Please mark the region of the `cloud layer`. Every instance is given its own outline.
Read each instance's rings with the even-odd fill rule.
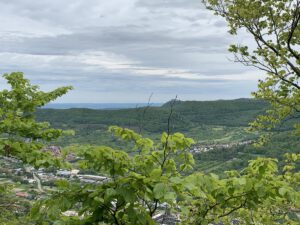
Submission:
[[[0,1],[0,72],[24,71],[33,83],[41,85],[44,89],[49,90],[62,85],[73,85],[76,89],[59,101],[66,102],[145,102],[150,94],[154,93],[153,102],[164,102],[177,95],[182,99],[212,99],[248,97],[251,91],[255,90],[256,82],[261,75],[228,60],[230,56],[227,52],[227,47],[234,40],[226,32],[226,23],[213,15],[202,6],[200,0],[113,0],[109,1],[89,0],[43,0],[36,2],[29,0],[11,0],[4,3]],[[3,80],[0,80],[0,88],[4,87]]]

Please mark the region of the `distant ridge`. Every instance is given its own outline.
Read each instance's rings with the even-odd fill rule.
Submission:
[[[236,127],[246,126],[259,115],[263,114],[270,104],[260,100],[250,99],[237,99],[235,100],[199,101],[180,101],[174,105],[173,122],[174,130],[180,132],[204,125],[212,125]],[[113,124],[126,127],[138,126],[141,115],[141,111],[136,109],[137,104],[139,108],[148,104],[123,103],[119,104],[86,104],[69,104],[54,106],[53,104],[51,109],[47,108],[39,109],[37,113],[37,117],[39,121],[47,121],[54,125],[54,123],[61,124],[81,124],[85,126],[89,124],[100,124],[108,126]],[[144,129],[150,132],[160,132],[165,130],[167,125],[168,117],[170,113],[170,102],[158,107],[150,107],[147,111],[144,121]]]
[[[67,107],[84,107],[82,108],[60,109],[41,109],[37,110],[37,121],[47,121],[54,127],[62,129],[70,129],[75,130],[76,134],[73,138],[62,139],[69,143],[85,143],[103,145],[105,140],[110,145],[111,139],[106,132],[108,127],[112,125],[116,125],[136,130],[140,129],[141,123],[144,134],[154,135],[159,135],[168,129],[168,124],[170,113],[170,107],[167,103],[160,107],[149,107],[146,111],[136,109],[136,104],[131,103],[127,104],[115,105],[105,104],[105,109],[99,109],[99,105],[96,104],[97,109],[92,109],[86,108],[96,105],[83,104],[75,104],[67,105]],[[249,136],[244,130],[258,115],[262,115],[270,105],[263,101],[251,99],[238,99],[234,100],[200,101],[180,101],[173,105],[173,112],[171,120],[171,129],[172,133],[181,132],[197,140],[211,140],[211,137],[222,139],[225,138],[242,139]],[[148,104],[141,104],[137,106],[144,106]],[[121,109],[119,107],[126,107]],[[238,135],[234,132],[237,131]]]
[[[180,100],[176,100],[175,106],[176,104],[176,106],[180,105],[187,106],[191,105],[196,104],[199,106],[203,105],[217,104],[217,105],[229,103],[230,104],[235,103],[239,104],[240,103],[266,103],[265,101],[253,98],[240,98],[236,99],[225,99],[207,100],[188,100],[184,101]],[[163,107],[169,107],[174,101],[174,99],[171,100],[161,105]]]
[[[130,109],[144,107],[148,105],[148,103],[51,103],[41,108],[48,109],[92,109],[99,110],[104,109],[108,110],[121,109]],[[211,105],[230,104],[235,103],[239,104],[256,103],[265,103],[264,101],[251,98],[238,98],[240,99],[225,100],[221,99],[215,100],[203,100],[199,101],[195,100],[186,100],[188,101],[177,100],[175,106],[183,107],[192,105],[197,104],[195,105],[201,106],[205,105],[206,106]],[[170,106],[171,102],[173,102],[173,100],[171,100],[165,103],[150,103],[151,108],[152,107],[163,107],[165,108]]]
[[[125,109],[141,107],[147,106],[148,103],[51,103],[47,105],[42,108],[51,109],[68,109],[77,108],[96,109]],[[150,105],[154,107],[158,107],[163,105],[163,103],[151,103]]]

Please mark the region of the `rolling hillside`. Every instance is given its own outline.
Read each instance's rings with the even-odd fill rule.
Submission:
[[[76,131],[76,135],[71,138],[65,138],[60,142],[61,144],[80,143],[103,144],[108,139],[106,132],[108,126],[113,125],[117,125],[133,129],[137,131],[141,130],[145,135],[156,136],[167,129],[167,122],[170,111],[170,104],[166,103],[161,107],[138,108],[134,109],[104,110],[99,110],[79,108],[69,109],[39,109],[37,116],[38,120],[43,121],[48,121],[55,127],[66,129],[72,129]],[[182,132],[194,138],[198,141],[212,141],[218,139],[228,141],[232,141],[230,137],[237,139],[244,138],[241,136],[250,135],[243,130],[256,116],[264,112],[268,105],[264,102],[251,99],[238,99],[236,100],[204,101],[181,101],[176,103],[173,110],[174,112],[171,121],[171,128],[172,132]]]
[[[66,129],[71,129],[76,132],[75,136],[67,136],[60,139],[55,144],[64,146],[72,144],[83,144],[106,145],[123,149],[130,152],[130,146],[123,143],[111,136],[107,131],[108,126],[113,125],[117,125],[133,129],[137,131],[142,130],[143,135],[159,140],[161,132],[167,130],[167,120],[170,113],[170,102],[169,102],[160,107],[138,108],[134,109],[104,110],[86,109],[82,108],[64,109],[42,109],[38,110],[37,118],[41,121],[48,121],[55,127]],[[257,134],[249,133],[247,130],[248,123],[255,119],[256,116],[263,113],[268,108],[268,104],[264,102],[252,99],[239,99],[235,100],[203,101],[180,101],[175,104],[173,108],[173,114],[171,122],[171,132],[181,132],[195,139],[199,144],[236,143],[246,140],[252,140],[257,138]],[[236,146],[225,149],[215,149],[211,151],[199,154],[195,154],[196,163],[196,169],[209,172],[221,172],[225,170],[242,168],[247,164],[248,160],[261,156],[283,158],[283,154],[287,152],[300,152],[300,146],[296,136],[287,131],[276,133],[269,144],[260,148],[255,148],[251,145],[241,146]]]

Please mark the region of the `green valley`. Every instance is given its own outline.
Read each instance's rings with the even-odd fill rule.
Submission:
[[[254,120],[258,115],[263,114],[268,107],[267,103],[259,100],[251,99],[238,99],[234,100],[202,101],[178,101],[173,108],[174,113],[171,119],[171,131],[184,133],[186,136],[191,137],[196,141],[196,145],[205,146],[221,145],[216,148],[212,147],[210,151],[194,154],[196,162],[195,169],[201,171],[222,173],[223,171],[243,168],[247,165],[248,161],[257,157],[278,157],[283,160],[283,154],[289,152],[300,152],[300,146],[296,137],[288,130],[291,129],[287,126],[281,131],[274,133],[272,140],[262,147],[256,148],[252,144],[242,145],[237,145],[244,141],[254,141],[258,138],[259,134],[248,131],[248,124]],[[123,149],[134,154],[130,145],[125,145],[110,134],[107,130],[110,125],[116,125],[129,128],[138,132],[141,128],[141,133],[155,140],[159,139],[161,133],[167,129],[167,122],[170,111],[170,102],[160,107],[145,107],[133,109],[125,109],[113,110],[105,109],[101,110],[87,109],[39,109],[37,113],[38,120],[43,121],[48,121],[54,128],[69,129],[76,131],[74,135],[62,137],[52,144],[62,146],[66,146],[74,144],[105,145],[116,147]],[[230,147],[221,147],[225,145]]]

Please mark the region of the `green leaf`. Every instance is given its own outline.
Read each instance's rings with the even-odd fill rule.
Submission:
[[[242,185],[246,185],[247,181],[246,178],[239,178],[238,181],[239,184]]]
[[[157,178],[161,177],[162,173],[162,170],[159,168],[152,170],[150,174],[150,177],[153,179],[159,179]]]
[[[281,196],[285,196],[288,191],[289,190],[283,187],[281,188],[279,188],[278,192]]]
[[[167,188],[168,189],[166,185],[163,183],[159,183],[155,185],[153,190],[154,196],[156,199],[160,199],[164,197],[164,196],[167,192]]]

